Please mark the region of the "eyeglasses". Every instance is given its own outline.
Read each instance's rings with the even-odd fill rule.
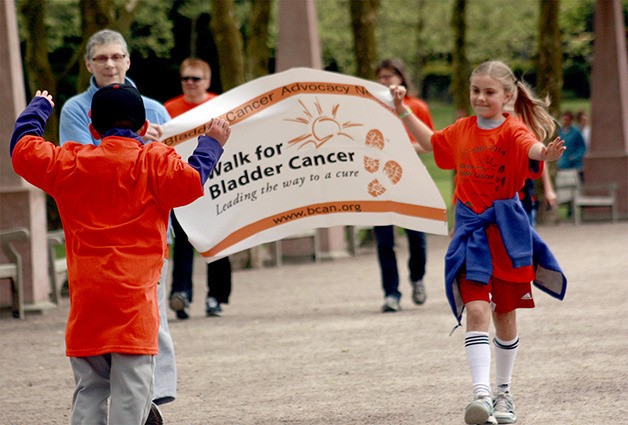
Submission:
[[[195,82],[195,83],[200,81],[204,79],[205,78],[194,76],[181,76],[181,81],[187,82],[190,81]]]
[[[94,57],[91,60],[96,63],[100,65],[104,65],[105,64],[110,60],[111,60],[116,63],[120,62],[126,58],[126,54],[115,54],[110,56],[102,55]]]

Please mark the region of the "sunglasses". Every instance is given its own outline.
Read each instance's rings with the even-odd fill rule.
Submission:
[[[198,82],[204,79],[204,78],[193,76],[181,76],[181,81],[187,82],[190,81],[194,82]]]

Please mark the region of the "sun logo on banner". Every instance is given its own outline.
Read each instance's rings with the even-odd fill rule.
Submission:
[[[307,125],[309,128],[309,132],[300,135],[288,141],[289,147],[298,146],[299,149],[311,143],[314,144],[317,149],[333,138],[339,136],[346,137],[354,141],[352,136],[344,132],[345,129],[353,127],[362,126],[362,124],[347,122],[342,123],[337,119],[337,115],[340,105],[336,103],[332,108],[330,114],[325,114],[318,99],[314,102],[315,113],[311,112],[309,108],[300,100],[298,100],[302,107],[303,116],[284,120]]]
[[[380,172],[380,160],[376,158],[372,158],[365,155],[363,163],[366,171],[372,174],[383,173],[385,179],[383,183],[375,177],[368,185],[368,192],[372,197],[377,197],[385,193],[387,189],[384,183],[389,182],[394,185],[398,183],[401,179],[403,172],[401,165],[395,161],[391,160],[385,162]],[[366,134],[365,141],[366,145],[379,151],[383,150],[385,146],[385,140],[381,131],[377,129],[372,129]]]
[[[355,123],[349,121],[342,123],[338,120],[337,116],[340,105],[336,103],[332,108],[330,114],[324,114],[323,107],[317,98],[314,104],[315,114],[306,106],[302,100],[297,100],[302,107],[303,115],[295,118],[284,119],[287,121],[294,122],[308,126],[310,131],[300,135],[288,141],[289,148],[296,146],[300,149],[309,144],[314,144],[316,150],[335,137],[345,137],[355,142],[355,138],[343,131],[349,128],[363,126],[363,124]],[[373,197],[378,197],[387,191],[388,184],[396,185],[401,179],[403,172],[401,165],[397,162],[392,160],[386,161],[380,168],[380,160],[365,155],[363,161],[364,168],[368,173],[379,176],[368,183],[367,191]],[[377,129],[370,129],[365,137],[365,145],[382,152],[385,147],[385,139],[383,133]]]

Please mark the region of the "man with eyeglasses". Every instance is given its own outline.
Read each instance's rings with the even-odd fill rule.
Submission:
[[[91,121],[88,115],[93,95],[99,88],[114,83],[135,85],[134,81],[125,76],[130,67],[130,59],[126,42],[120,33],[106,29],[93,34],[86,47],[85,64],[92,76],[87,90],[69,99],[62,108],[60,118],[60,144],[70,140],[88,144],[99,145],[100,141],[93,138],[89,132],[88,126]],[[162,132],[160,125],[168,121],[170,117],[164,107],[159,102],[142,95],[146,110],[147,119],[150,123],[148,132],[144,137],[144,141],[159,140]]]
[[[188,319],[189,315],[187,311],[193,297],[193,275],[194,249],[177,220],[173,212],[171,218],[175,239],[173,253],[173,266],[172,283],[170,297],[170,308],[175,311],[177,318],[181,320]],[[211,68],[206,61],[196,58],[187,58],[180,64],[180,71],[181,85],[183,94],[169,100],[164,104],[170,115],[174,118],[213,98],[217,95],[208,91],[211,81]],[[206,317],[218,317],[222,315],[222,309],[221,304],[228,304],[232,283],[232,271],[229,256],[207,264],[207,294],[205,302]]]
[[[71,141],[98,146],[102,142],[91,135],[89,128],[91,122],[90,111],[93,95],[101,88],[114,83],[136,85],[126,74],[130,67],[130,59],[126,42],[120,33],[109,29],[104,29],[92,35],[86,45],[85,64],[92,76],[87,90],[67,100],[61,110],[59,129],[61,144]],[[159,352],[156,358],[154,377],[153,403],[146,425],[158,425],[164,423],[157,406],[174,400],[176,396],[176,370],[174,346],[168,327],[166,303],[166,281],[168,262],[164,259],[158,290],[158,298],[160,314],[160,324],[158,336]],[[155,100],[142,96],[149,128],[143,138],[147,142],[159,140],[162,134],[161,125],[171,119],[164,106]],[[169,234],[167,243],[171,243]],[[71,281],[68,288],[71,292]],[[165,259],[168,253],[164,253]]]

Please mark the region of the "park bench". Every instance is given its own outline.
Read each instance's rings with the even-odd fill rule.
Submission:
[[[12,311],[13,318],[24,319],[23,284],[23,272],[22,259],[20,254],[14,246],[13,243],[17,241],[25,241],[29,239],[30,234],[27,228],[15,228],[0,231],[0,243],[1,249],[8,262],[0,264],[0,279],[6,279],[11,281]]]
[[[66,257],[57,258],[57,247],[65,244],[65,236],[63,230],[55,230],[47,233],[48,253],[48,261],[50,285],[50,301],[55,304],[58,304],[60,293],[63,284],[67,279],[67,264]]]
[[[557,202],[558,206],[566,204],[570,206],[576,224],[582,223],[582,208],[609,208],[611,212],[611,219],[617,222],[619,215],[617,204],[617,193],[618,187],[614,183],[602,185],[582,185],[577,169],[565,169],[556,171],[555,188],[557,196]]]

